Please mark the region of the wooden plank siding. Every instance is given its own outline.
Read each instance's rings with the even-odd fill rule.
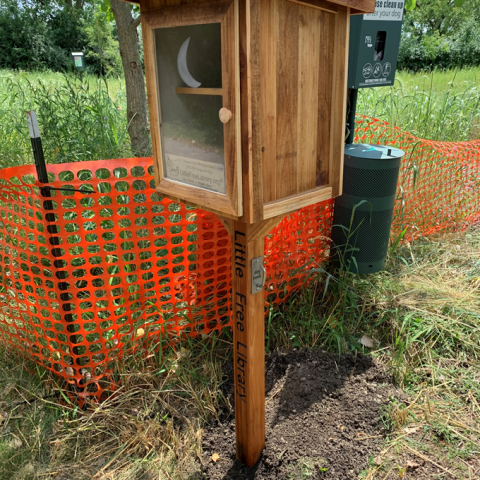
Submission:
[[[334,42],[335,46],[334,53],[333,66],[332,70],[334,74],[332,85],[331,126],[331,132],[330,139],[331,141],[329,182],[332,187],[333,198],[342,194],[343,180],[343,162],[345,138],[346,98],[348,66],[349,32],[350,18],[349,7],[341,7],[339,14],[335,18]]]
[[[317,136],[316,179],[316,186],[324,185],[329,183],[329,169],[330,147],[331,125],[329,121],[331,112],[332,100],[332,87],[333,73],[332,68],[334,56],[334,44],[330,40],[329,36],[335,28],[335,15],[326,15],[321,18],[320,39],[320,44],[325,46],[320,49],[319,68],[322,73],[323,78],[318,85],[318,121],[321,128],[318,128]]]
[[[298,157],[297,146],[298,100],[299,27],[298,4],[283,0],[276,0],[275,5],[275,24],[276,50],[275,54],[276,64],[276,127],[277,133],[275,146],[268,146],[275,149],[275,181],[276,187],[275,198],[267,199],[264,195],[264,201],[268,201],[283,198],[297,193],[297,161]]]
[[[256,125],[260,127],[259,129],[254,128],[254,138],[257,137],[259,149],[254,152],[260,155],[263,175],[263,203],[276,197],[276,134],[277,130],[276,119],[276,97],[277,85],[275,72],[277,43],[275,33],[275,20],[276,14],[275,10],[276,0],[256,0],[260,11],[260,22],[256,25],[257,31],[251,35],[259,44],[260,57],[257,65],[258,71],[256,72],[260,80],[260,88],[259,95],[255,96],[255,100],[260,100],[260,104],[254,110],[257,115]]]
[[[264,212],[254,215],[257,219],[266,218],[274,212],[280,214],[274,203],[278,201],[285,213],[289,213],[286,198],[296,199],[295,206],[305,193],[303,202],[312,197],[312,189],[329,186],[334,194],[340,191],[341,172],[343,159],[344,117],[343,107],[346,90],[346,81],[348,34],[348,8],[321,0],[250,0],[252,11],[261,20],[257,23],[251,22],[251,33],[252,91],[250,95],[253,115],[252,144],[253,163],[261,163]]]
[[[299,5],[299,55],[298,74],[299,80],[297,138],[297,193],[314,188],[316,184],[316,162],[318,147],[318,125],[319,113],[318,109],[319,99],[319,85],[324,83],[325,77],[320,77],[320,51],[325,49],[326,44],[320,44],[320,35],[322,24],[321,19],[326,15],[320,10],[302,5]]]

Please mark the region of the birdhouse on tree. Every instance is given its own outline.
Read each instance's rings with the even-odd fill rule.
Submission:
[[[157,190],[164,195],[214,212],[222,216],[253,223],[287,213],[340,194],[343,156],[347,65],[350,15],[374,12],[375,0],[216,0],[210,1],[140,0],[144,48],[146,74]]]

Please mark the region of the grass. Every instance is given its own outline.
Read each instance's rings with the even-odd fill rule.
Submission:
[[[36,109],[38,115],[47,163],[58,163],[132,156],[126,122],[126,97],[124,79],[101,79],[91,76],[67,76],[57,73],[14,72],[0,69],[0,168],[33,163],[33,161],[24,110]],[[436,71],[426,74],[413,74],[398,71],[395,86],[360,90],[358,113],[384,120],[422,138],[450,141],[464,141],[480,138],[480,91],[479,87],[480,67],[456,71]]]
[[[2,119],[0,123],[0,168],[29,164],[33,163],[33,159],[25,113],[26,110],[36,110],[38,118],[47,163],[61,163],[100,159],[132,157],[126,122],[126,99],[123,81],[99,79],[85,76],[67,76],[59,74],[31,74],[0,71],[0,115]]]
[[[430,73],[417,73],[397,72],[395,86],[382,88],[360,89],[357,112],[369,116],[381,119],[410,133],[421,138],[442,141],[456,142],[480,139],[480,67],[455,71],[434,71]]]
[[[158,345],[150,344],[146,350],[140,349],[124,363],[118,363],[115,376],[122,385],[109,399],[98,405],[90,405],[86,414],[64,394],[59,396],[55,379],[39,369],[37,375],[27,374],[25,368],[36,368],[3,346],[0,355],[0,382],[1,386],[0,415],[0,479],[56,478],[68,479],[101,478],[129,479],[134,478],[152,478],[151,473],[160,471],[168,478],[183,478],[194,472],[194,460],[200,453],[201,426],[211,419],[218,417],[219,406],[228,403],[220,390],[222,357],[232,344],[220,336],[198,341],[187,340],[183,343],[159,352]]]
[[[370,276],[357,276],[345,273],[329,278],[321,272],[316,280],[267,317],[267,346],[271,351],[298,348],[319,348],[339,353],[359,351],[369,352],[390,368],[399,386],[409,394],[410,400],[401,403],[394,401],[384,409],[383,420],[389,431],[384,450],[363,473],[363,479],[412,478],[407,462],[424,462],[449,472],[445,478],[478,478],[480,431],[480,262],[480,229],[473,228],[465,233],[447,234],[431,239],[423,238],[401,245],[391,254],[385,271]],[[122,385],[110,399],[84,413],[66,397],[49,397],[58,392],[54,377],[39,367],[29,366],[34,375],[24,371],[26,364],[2,345],[0,355],[0,479],[33,478],[138,478],[202,478],[195,461],[200,455],[200,441],[204,425],[231,407],[222,390],[222,368],[231,362],[231,341],[228,331],[197,339],[185,339],[174,348],[158,349],[158,345],[140,345],[134,354],[117,365],[115,377]],[[291,478],[307,478],[318,466],[300,462],[291,472]],[[373,340],[376,348],[368,349],[359,342],[364,335]]]
[[[370,276],[355,276],[345,273],[329,276],[318,266],[318,279],[279,308],[268,313],[266,349],[319,348],[335,352],[368,351],[359,340],[366,335],[377,345],[370,353],[389,366],[399,385],[414,399],[404,404],[393,403],[384,410],[384,421],[391,431],[383,452],[363,474],[368,479],[404,478],[408,459],[438,464],[458,478],[478,478],[478,444],[480,440],[480,329],[480,229],[406,243],[391,253],[386,271]],[[221,390],[223,364],[231,361],[231,342],[228,332],[195,340],[185,339],[174,348],[158,349],[158,345],[140,345],[134,354],[117,365],[116,378],[123,384],[109,400],[84,412],[66,396],[60,396],[56,378],[0,344],[0,480],[40,478],[72,479],[95,478],[194,478],[199,475],[194,460],[199,454],[203,426],[230,405]],[[23,110],[37,108],[48,163],[132,156],[125,124],[125,93],[122,81],[67,77],[56,74],[33,74],[0,72],[0,168],[33,162]],[[358,113],[379,117],[424,138],[458,141],[478,138],[478,69],[427,75],[399,73],[395,87],[361,92]],[[307,477],[317,466],[300,461],[291,478]]]
[[[364,349],[359,340],[365,335],[372,339],[376,347],[371,353],[390,368],[399,386],[410,395],[411,401],[405,404],[392,403],[384,413],[384,421],[391,431],[385,448],[363,476],[369,479],[383,479],[407,476],[406,465],[414,460],[428,463],[450,478],[477,478],[480,471],[480,323],[480,231],[478,227],[465,233],[447,234],[432,239],[424,238],[400,246],[390,257],[386,270],[375,275],[355,276],[343,273],[341,279],[332,280],[326,295],[325,282],[319,282],[316,288],[309,288],[294,297],[275,313],[274,328],[269,330],[271,347],[284,349],[317,347],[342,353]]]

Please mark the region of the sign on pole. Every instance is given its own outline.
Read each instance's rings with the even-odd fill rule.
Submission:
[[[84,56],[82,52],[72,52],[72,54],[74,62],[75,67],[79,68],[83,68],[84,66]]]

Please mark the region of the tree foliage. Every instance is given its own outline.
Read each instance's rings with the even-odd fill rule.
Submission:
[[[98,73],[105,75],[113,74],[120,75],[122,72],[122,66],[119,51],[119,46],[118,41],[113,37],[114,29],[112,24],[108,19],[104,12],[98,11],[94,13],[94,21],[87,25],[85,30],[88,38],[87,45],[87,53],[86,58],[87,64],[91,66]]]
[[[84,51],[87,71],[98,74],[121,73],[121,62],[112,24],[94,1],[74,0],[0,0],[0,68],[29,70],[34,69],[48,69],[56,71],[65,71],[73,68],[71,52],[76,51]]]
[[[453,68],[480,65],[480,0],[416,0],[416,8],[405,13],[399,56],[399,68],[405,68],[415,70],[428,70],[434,68]]]

